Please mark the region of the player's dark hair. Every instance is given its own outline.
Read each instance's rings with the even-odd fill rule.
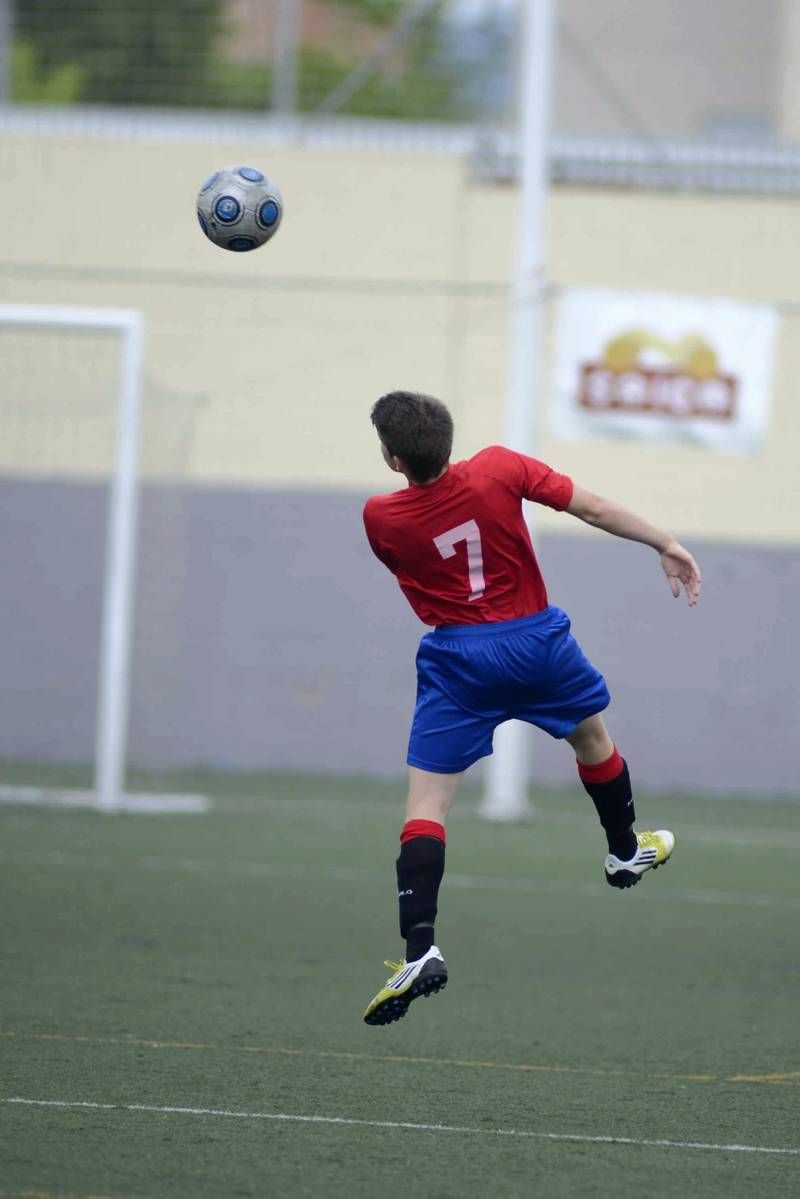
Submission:
[[[377,431],[381,441],[392,455],[402,459],[415,482],[427,483],[438,475],[450,457],[453,438],[453,422],[447,407],[435,397],[412,392],[396,391],[382,396],[374,405],[371,412],[371,420]]]

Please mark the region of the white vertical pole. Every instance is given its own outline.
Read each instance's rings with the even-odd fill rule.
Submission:
[[[301,7],[301,0],[277,0],[275,23],[273,56],[272,108],[275,113],[290,114],[296,112],[298,101],[297,61]]]
[[[143,349],[143,326],[139,313],[132,313],[122,331],[122,352],[120,370],[120,396],[116,452],[116,467],[111,481],[107,527],[106,569],[100,653],[95,784],[98,806],[108,811],[118,808],[123,794],[128,724],[130,656],[138,509],[138,459]]]
[[[547,143],[549,129],[550,83],[554,50],[555,0],[520,0],[521,31],[519,148],[520,178],[516,268],[511,287],[511,334],[505,419],[505,444],[528,455],[534,454],[536,401],[541,365],[543,298],[545,279],[546,202],[549,181]],[[529,777],[531,728],[520,722],[509,722],[496,730],[493,755],[488,764],[486,789],[481,814],[490,819],[514,819],[528,812],[527,783]],[[525,515],[531,530],[530,506]]]

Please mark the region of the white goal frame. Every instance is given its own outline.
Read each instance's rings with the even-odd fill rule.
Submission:
[[[557,25],[558,0],[520,0],[520,88],[518,130],[520,173],[516,264],[511,283],[509,368],[505,410],[505,443],[511,448],[535,457],[535,427],[541,379],[543,308],[545,292],[545,220],[549,175],[548,136],[554,36]],[[513,821],[532,814],[527,795],[532,759],[530,726],[517,720],[500,725],[495,734],[494,752],[488,763],[484,798],[479,812],[485,819],[500,821]],[[524,513],[529,529],[533,526],[530,510]]]
[[[0,304],[0,326],[113,332],[119,335],[121,352],[117,396],[117,418],[115,460],[109,487],[95,741],[94,805],[104,811],[115,811],[125,806],[124,779],[127,748],[132,622],[135,575],[139,495],[138,476],[144,341],[144,318],[139,310]]]

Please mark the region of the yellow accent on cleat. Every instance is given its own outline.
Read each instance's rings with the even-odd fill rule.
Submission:
[[[673,834],[666,830],[660,830],[656,832],[647,831],[637,834],[637,840],[640,849],[655,848],[657,852],[655,866],[659,865],[666,861],[673,851],[675,840]]]
[[[399,963],[385,960],[384,964],[393,972],[379,992],[371,1001],[364,1013],[365,1021],[382,1004],[387,1000],[403,995],[411,987],[411,979],[404,980],[401,978],[407,965],[405,960]]]
[[[420,958],[410,963],[406,961],[399,963],[387,960],[385,964],[393,973],[365,1010],[363,1018],[368,1024],[384,1024],[393,1022],[403,1017],[413,999],[440,991],[447,983],[447,967],[437,946],[432,946],[430,950]]]
[[[668,829],[636,833],[637,851],[630,860],[622,860],[610,853],[605,860],[606,881],[612,886],[619,888],[626,888],[637,884],[642,875],[651,869],[655,869],[668,860],[673,852],[675,841],[674,835]]]

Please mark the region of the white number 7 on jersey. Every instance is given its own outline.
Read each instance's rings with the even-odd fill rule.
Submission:
[[[449,559],[456,554],[455,545],[465,540],[467,549],[467,559],[470,589],[469,600],[471,602],[483,597],[485,589],[481,540],[479,528],[475,520],[471,519],[433,539],[442,558]]]

